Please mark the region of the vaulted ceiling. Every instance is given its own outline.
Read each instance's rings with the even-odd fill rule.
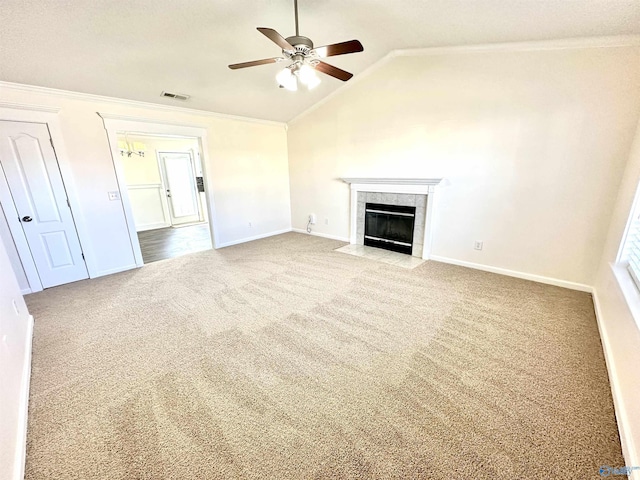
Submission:
[[[0,29],[0,80],[185,107],[279,121],[288,121],[342,85],[339,80],[322,75],[322,84],[313,91],[290,92],[277,87],[275,76],[283,64],[274,64],[234,71],[227,68],[228,64],[280,55],[278,47],[257,31],[255,27],[272,27],[286,37],[294,34],[293,0],[3,0],[1,5],[2,25]],[[341,0],[299,0],[300,33],[312,39],[317,46],[358,38],[363,43],[365,52],[326,59],[330,63],[357,75],[392,50],[436,46],[554,39],[590,36],[640,34],[640,1],[636,0]],[[192,95],[187,102],[160,98],[162,90]]]

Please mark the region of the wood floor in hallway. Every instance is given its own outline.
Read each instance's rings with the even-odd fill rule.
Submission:
[[[180,256],[190,253],[211,249],[212,247],[211,237],[208,223],[202,223],[181,227],[171,227],[138,232],[138,236],[142,252],[144,262],[148,263]]]

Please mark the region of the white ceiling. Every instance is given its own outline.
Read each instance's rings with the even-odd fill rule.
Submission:
[[[2,0],[0,36],[0,80],[29,84],[279,121],[288,121],[341,86],[342,82],[322,74],[322,84],[313,91],[290,92],[276,87],[275,75],[283,66],[274,64],[233,71],[227,68],[228,64],[280,55],[280,49],[257,31],[255,27],[272,27],[286,37],[294,34],[293,0]],[[315,0],[299,0],[300,33],[311,38],[317,46],[357,38],[364,44],[364,52],[331,58],[327,61],[356,75],[394,49],[629,34],[640,34],[640,0]],[[161,98],[161,90],[192,95],[187,103]]]

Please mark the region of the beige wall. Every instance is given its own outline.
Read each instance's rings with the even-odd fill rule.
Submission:
[[[26,362],[30,356],[29,315],[17,281],[13,274],[10,261],[4,246],[0,242],[0,408],[0,478],[5,479],[19,478],[15,473],[20,471],[22,458],[19,453],[24,447],[24,421],[26,417],[23,407],[27,405],[23,396],[28,380],[27,376],[29,366]]]
[[[631,209],[635,193],[640,181],[640,123],[639,123],[632,151],[627,164],[624,176],[617,190],[618,194],[616,205],[611,214],[611,222],[604,251],[595,281],[595,286],[603,345],[608,353],[608,366],[617,402],[618,414],[624,417],[625,436],[622,441],[631,439],[632,445],[626,444],[628,465],[640,465],[640,382],[638,372],[640,365],[640,329],[632,316],[612,270]]]
[[[636,47],[523,51],[480,51],[406,57],[397,57],[290,124],[288,134],[293,228],[305,228],[308,213],[319,215],[314,231],[346,238],[349,234],[349,189],[338,177],[448,177],[451,186],[441,189],[432,251],[434,255],[589,285],[593,284],[617,191],[640,112],[640,49]],[[484,240],[484,250],[474,251],[473,240]]]
[[[30,92],[0,84],[0,102],[60,107],[59,117],[73,176],[64,182],[75,184],[82,211],[73,213],[84,225],[90,239],[89,245],[83,244],[85,255],[91,256],[99,274],[105,274],[134,265],[134,260],[122,206],[119,201],[109,201],[108,192],[118,190],[114,168],[103,123],[97,112],[148,119],[162,123],[187,124],[206,128],[210,162],[206,167],[207,181],[213,186],[218,224],[218,237],[221,245],[290,228],[290,216],[286,132],[284,125],[252,122],[217,116],[170,111],[98,99]]]

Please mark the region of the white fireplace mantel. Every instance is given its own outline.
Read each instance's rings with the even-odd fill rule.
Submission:
[[[357,222],[358,192],[406,193],[411,194],[427,195],[427,203],[424,226],[425,226],[423,251],[422,256],[423,259],[430,259],[432,240],[432,225],[437,188],[434,188],[442,182],[443,178],[345,178],[340,179],[350,185],[351,194],[350,203],[350,244],[356,244],[357,240]]]
[[[380,185],[405,186],[436,186],[444,179],[440,178],[376,178],[364,177],[354,178],[344,177],[340,179],[346,183],[353,184]]]

